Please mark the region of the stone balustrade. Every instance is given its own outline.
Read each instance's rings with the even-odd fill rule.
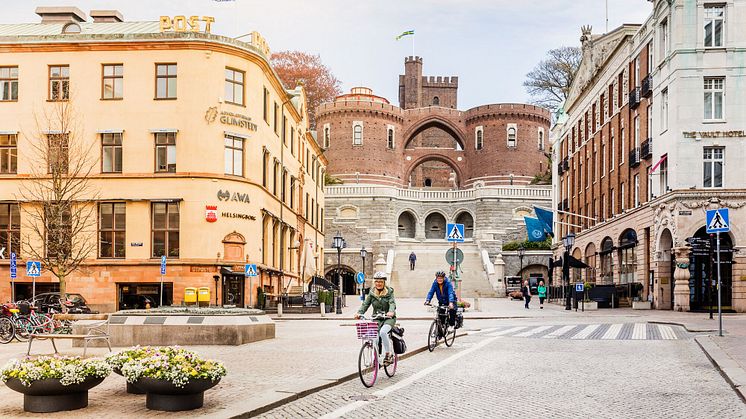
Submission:
[[[389,197],[407,200],[426,201],[452,201],[471,200],[481,198],[518,198],[551,199],[551,189],[547,187],[500,186],[496,187],[487,187],[457,190],[409,189],[372,185],[343,185],[327,186],[325,198],[360,197],[368,196],[375,197]]]

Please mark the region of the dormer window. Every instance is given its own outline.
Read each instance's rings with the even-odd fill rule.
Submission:
[[[81,33],[81,28],[79,24],[75,23],[69,23],[63,27],[62,32],[64,34],[77,34]]]

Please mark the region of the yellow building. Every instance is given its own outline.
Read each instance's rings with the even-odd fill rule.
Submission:
[[[9,253],[18,252],[18,273],[14,296],[30,298],[32,278],[26,276],[27,246],[45,246],[33,237],[25,191],[38,174],[38,146],[63,134],[79,140],[92,164],[86,201],[95,209],[89,243],[93,250],[81,268],[67,280],[67,291],[82,294],[95,309],[108,310],[159,302],[161,256],[167,256],[163,303],[181,304],[185,287],[209,287],[220,303],[247,306],[257,303],[257,286],[274,297],[318,272],[323,252],[323,183],[326,161],[309,127],[303,87],[286,90],[270,65],[268,44],[256,32],[239,40],[211,34],[214,24],[211,17],[163,17],[153,22],[126,22],[117,11],[91,11],[92,22],[77,8],[37,8],[41,23],[0,25],[0,246],[5,248],[0,267],[0,299],[11,299]],[[62,131],[46,122],[61,107],[73,111],[74,121]],[[36,282],[36,293],[55,290],[56,281],[46,270]],[[244,264],[257,264],[259,277],[244,277]]]

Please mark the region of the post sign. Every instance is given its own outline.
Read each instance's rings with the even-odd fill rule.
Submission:
[[[445,257],[448,264],[452,265],[454,264],[459,265],[463,262],[464,258],[464,252],[460,249],[456,248],[454,249],[450,249],[446,250]]]
[[[446,240],[449,242],[458,242],[456,243],[464,242],[464,224],[448,223],[446,230]]]
[[[11,253],[10,256],[10,278],[13,279],[17,278],[17,258],[15,253]]]
[[[245,276],[250,277],[254,277],[258,276],[256,264],[246,264],[245,267]]]
[[[356,276],[356,280],[358,284],[363,284],[365,280],[365,276],[364,273],[360,272],[358,272]]]
[[[41,262],[37,261],[27,261],[26,266],[26,274],[27,276],[35,278],[40,276],[41,272]]]
[[[575,286],[575,291],[578,292],[583,292],[584,290],[584,284],[582,283],[576,283]]]
[[[167,259],[165,255],[164,254],[161,258],[160,271],[161,276],[166,274],[166,269]]]
[[[720,209],[707,210],[706,215],[706,219],[707,233],[714,233],[727,232],[730,230],[729,219],[729,213],[728,208],[718,208]]]

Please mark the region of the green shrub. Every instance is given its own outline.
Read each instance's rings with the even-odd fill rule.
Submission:
[[[525,250],[550,250],[552,242],[550,237],[547,237],[547,239],[539,242],[535,241],[530,241],[526,240],[522,241],[513,241],[506,243],[502,246],[503,251],[513,251],[518,250],[522,245]]]

